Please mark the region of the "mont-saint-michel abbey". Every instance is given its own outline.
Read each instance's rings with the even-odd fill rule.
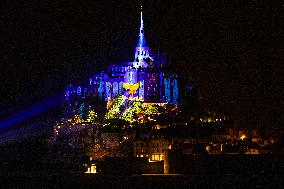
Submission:
[[[79,84],[69,84],[66,88],[62,118],[54,124],[54,144],[61,146],[58,156],[67,161],[76,161],[85,157],[84,165],[86,173],[111,173],[115,171],[133,173],[157,173],[161,174],[178,173],[188,173],[195,169],[199,171],[199,167],[192,164],[196,157],[209,157],[209,155],[240,154],[257,155],[270,152],[261,147],[264,143],[259,130],[247,129],[238,126],[224,113],[217,113],[207,107],[201,95],[191,81],[186,81],[174,70],[171,56],[165,50],[153,52],[147,44],[144,28],[142,6],[140,12],[140,27],[138,31],[138,41],[129,62],[110,63],[107,69],[93,75],[86,82]],[[115,170],[109,166],[119,166]]]
[[[67,85],[66,96],[67,107],[66,111],[67,115],[79,114],[77,113],[88,105],[82,104],[89,98],[96,99],[97,105],[104,104],[101,102],[106,102],[112,100],[120,95],[125,97],[130,100],[141,101],[146,105],[148,103],[166,104],[165,103],[177,105],[179,100],[178,75],[170,70],[170,65],[171,67],[170,57],[166,57],[166,53],[164,51],[155,53],[151,52],[150,48],[148,47],[144,33],[144,28],[142,8],[141,6],[140,19],[140,23],[139,38],[135,49],[135,53],[132,61],[115,63],[109,65],[107,70],[97,73],[91,77],[85,86],[71,85]],[[101,107],[97,107],[98,111]]]
[[[141,6],[140,15],[140,27],[138,31],[138,42],[133,52],[132,61],[115,63],[109,64],[107,69],[93,75],[84,84],[78,85],[70,84],[67,86],[65,96],[64,111],[62,119],[57,121],[54,127],[54,138],[57,143],[63,144],[72,149],[64,154],[72,153],[70,151],[77,150],[94,160],[101,160],[107,157],[117,157],[121,158],[125,157],[146,158],[147,161],[160,162],[164,160],[165,152],[166,148],[171,148],[172,139],[157,131],[165,129],[172,123],[179,119],[180,109],[179,77],[172,67],[171,58],[164,50],[152,52],[147,44],[144,32],[143,14]],[[87,171],[92,172],[93,167],[89,167]],[[85,141],[89,141],[88,145]],[[190,91],[191,87],[187,89]]]
[[[177,1],[155,0],[113,1],[109,0],[97,1],[46,1],[31,0],[27,1],[5,1],[1,17],[1,40],[0,61],[3,66],[1,75],[0,116],[0,188],[169,188],[284,188],[284,128],[282,100],[282,89],[284,50],[284,39],[281,35],[284,5],[276,1],[253,1],[246,3],[235,1]]]

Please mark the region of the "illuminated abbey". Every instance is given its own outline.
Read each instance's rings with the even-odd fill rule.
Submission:
[[[155,53],[151,52],[146,42],[144,31],[142,7],[141,6],[140,19],[140,26],[138,43],[135,49],[134,61],[117,63],[109,65],[107,70],[98,73],[89,78],[89,82],[85,85],[76,85],[68,84],[65,95],[66,99],[66,115],[70,116],[73,115],[78,115],[82,118],[85,111],[87,113],[90,108],[94,108],[94,112],[102,112],[104,108],[103,109],[102,105],[119,97],[125,100],[126,99],[132,101],[141,101],[144,105],[149,104],[173,104],[177,105],[179,101],[178,78],[177,74],[171,71],[170,59],[166,55],[164,52],[159,52]]]
[[[117,63],[109,65],[107,69],[90,77],[88,81],[82,85],[76,85],[68,84],[65,96],[65,116],[55,123],[54,128],[54,138],[57,143],[84,154],[95,159],[102,159],[105,157],[124,157],[147,158],[149,162],[165,160],[167,156],[165,154],[166,150],[171,150],[172,146],[174,147],[174,140],[183,141],[187,141],[187,143],[196,144],[201,135],[197,132],[199,128],[204,129],[204,125],[209,125],[208,134],[213,133],[213,128],[222,128],[218,124],[225,120],[225,117],[221,117],[210,112],[204,109],[198,102],[191,83],[187,85],[184,91],[179,91],[185,83],[181,84],[181,77],[173,71],[170,58],[162,51],[154,53],[147,45],[144,33],[143,14],[141,9],[140,16],[140,21],[139,38],[135,50],[133,61]],[[66,153],[70,153],[67,148]],[[164,167],[168,167],[166,162]]]

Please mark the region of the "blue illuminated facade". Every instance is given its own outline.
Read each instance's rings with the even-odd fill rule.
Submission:
[[[89,104],[96,107],[95,110],[98,111],[103,110],[102,106],[109,100],[113,99],[119,95],[124,95],[129,98],[135,99],[149,103],[159,103],[178,104],[179,100],[179,94],[178,77],[176,73],[172,71],[170,57],[163,51],[151,52],[146,42],[144,31],[143,14],[141,9],[140,16],[140,21],[139,38],[135,50],[134,61],[125,62],[109,65],[106,71],[93,75],[85,86],[69,85],[67,86],[66,95],[66,114],[79,114],[79,109],[81,112],[83,102],[85,107],[89,107],[85,104]]]

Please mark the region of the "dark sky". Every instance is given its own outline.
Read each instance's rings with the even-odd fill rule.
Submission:
[[[230,115],[238,119],[245,126],[272,126],[277,127],[283,125],[283,87],[284,39],[284,4],[276,1],[269,1],[264,4],[260,1],[252,1],[244,3],[240,1],[231,1],[232,4],[226,4],[221,1],[203,0],[177,1],[167,0],[149,0],[144,2],[144,21],[146,38],[150,48],[162,47],[174,52],[174,63],[179,71],[186,77],[191,73],[193,77],[194,84],[200,91],[208,105],[219,111]],[[134,48],[138,37],[139,27],[139,2],[132,0],[113,1],[109,0],[99,1],[61,0],[47,1],[38,0],[22,1],[6,0],[1,6],[0,17],[1,47],[0,51],[1,73],[0,100],[1,114],[2,118],[22,108],[42,100],[44,98],[64,90],[66,84],[70,82],[81,82],[93,73],[106,67],[108,63],[124,60],[133,60],[134,54]]]

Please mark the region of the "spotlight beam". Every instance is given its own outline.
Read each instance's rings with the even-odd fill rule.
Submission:
[[[62,94],[58,94],[44,101],[38,103],[32,106],[19,111],[19,112],[13,114],[6,118],[2,120],[0,120],[0,130],[7,129],[31,118],[41,113],[45,112],[51,108],[56,106],[60,105],[61,99],[62,101],[63,96]]]

